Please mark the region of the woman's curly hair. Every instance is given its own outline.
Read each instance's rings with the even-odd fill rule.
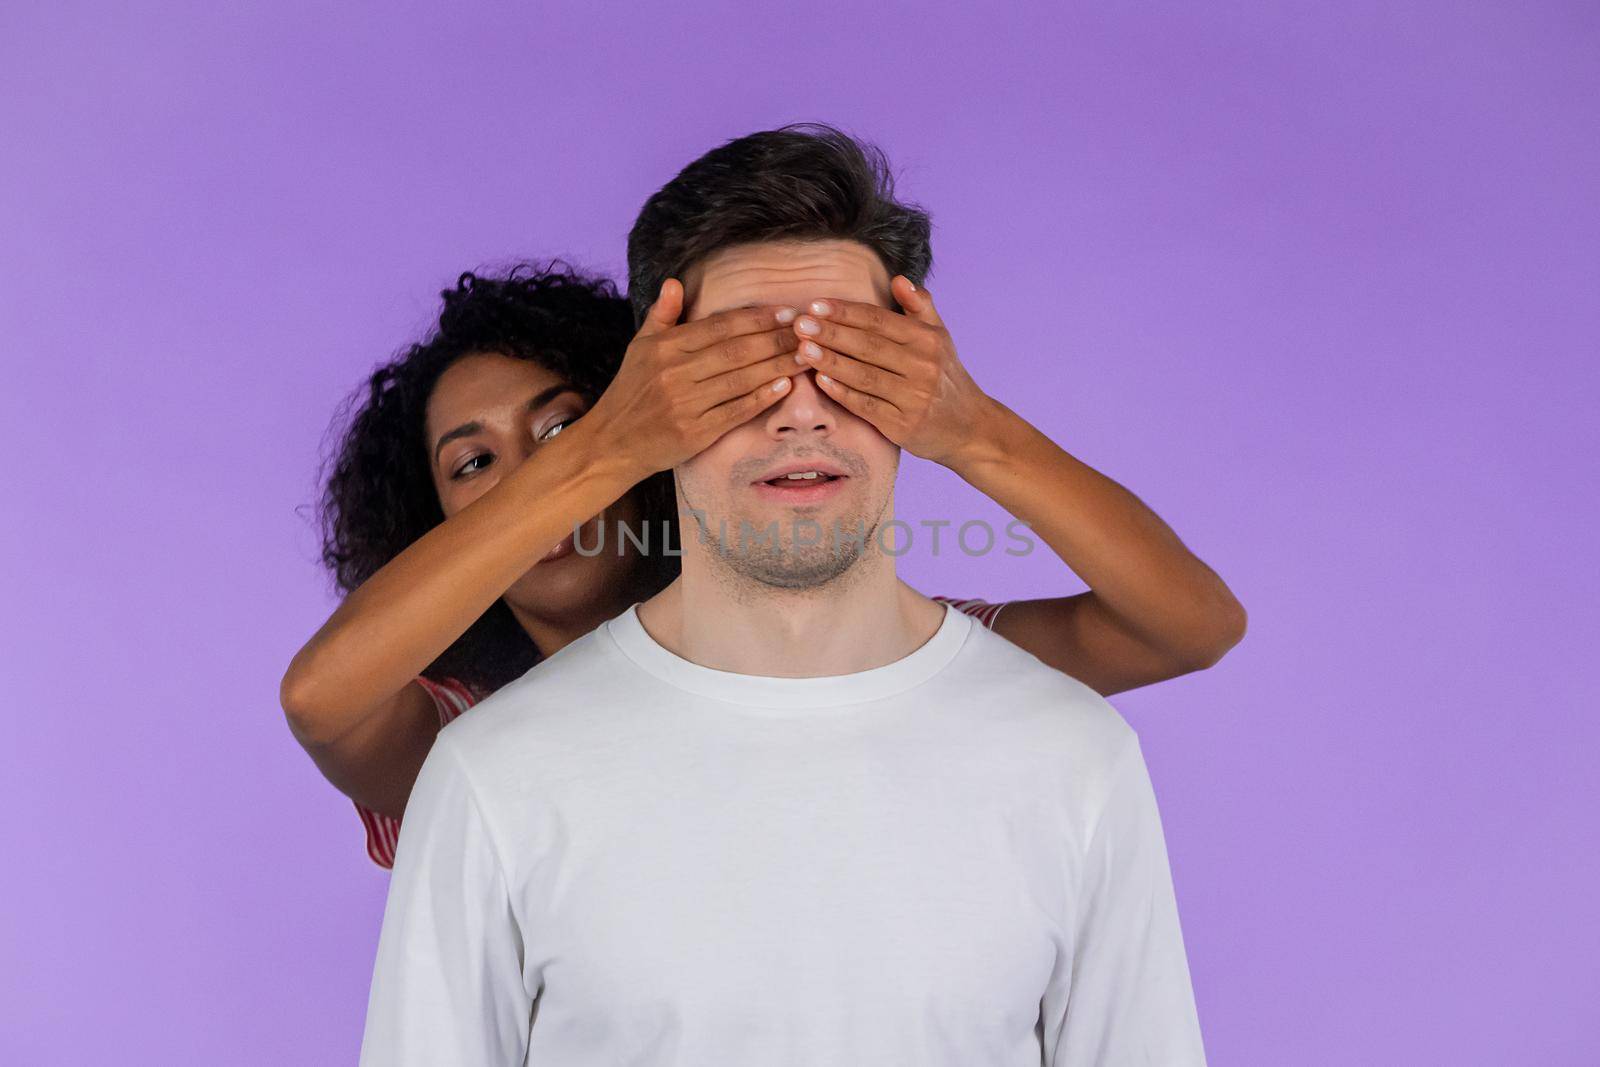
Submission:
[[[426,404],[441,375],[455,360],[472,353],[494,353],[538,363],[575,387],[593,404],[613,378],[634,332],[630,305],[611,282],[554,260],[544,264],[522,263],[499,277],[463,272],[454,288],[442,292],[444,304],[435,331],[376,370],[343,404],[333,427],[338,440],[326,463],[319,512],[323,561],[342,595],[352,591],[444,519],[430,471],[425,430]],[[483,693],[492,692],[537,664],[541,654],[503,601],[499,600],[422,673],[431,679],[454,678]],[[677,547],[676,513],[671,472],[660,472],[637,487],[650,531],[668,529],[668,546]],[[652,553],[643,562],[659,590],[677,574],[678,558],[652,544]]]

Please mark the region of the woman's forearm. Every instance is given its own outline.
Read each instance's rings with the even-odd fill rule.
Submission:
[[[310,743],[330,743],[362,723],[367,714],[387,703],[475,622],[516,581],[577,526],[619,499],[639,478],[589,438],[580,419],[528,458],[476,500],[417,540],[350,594],[293,659],[281,686],[281,700],[298,736]]]
[[[1092,597],[1125,629],[1187,671],[1214,662],[1244,634],[1245,611],[1217,574],[1183,545],[1171,528],[1127,489],[1072,456],[1006,406],[993,399],[967,445],[948,465],[967,481],[1025,523],[1090,587]]]

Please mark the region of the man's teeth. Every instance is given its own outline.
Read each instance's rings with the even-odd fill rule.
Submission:
[[[796,472],[780,477],[785,480],[814,480],[820,476],[820,472],[814,471],[808,471],[804,472]]]

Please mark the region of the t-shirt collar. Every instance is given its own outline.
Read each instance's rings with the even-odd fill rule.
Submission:
[[[793,710],[835,708],[893,697],[927,681],[950,663],[969,635],[973,624],[971,618],[947,605],[944,620],[929,640],[901,659],[863,671],[839,675],[793,678],[750,675],[712,669],[682,658],[658,643],[639,622],[636,604],[605,624],[606,632],[621,652],[637,666],[674,688],[743,707]]]

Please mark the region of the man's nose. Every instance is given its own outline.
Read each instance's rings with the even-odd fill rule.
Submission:
[[[785,398],[768,411],[765,417],[765,428],[768,436],[776,440],[811,434],[829,435],[835,430],[838,407],[815,383],[815,371],[808,371],[791,378],[791,387]]]

